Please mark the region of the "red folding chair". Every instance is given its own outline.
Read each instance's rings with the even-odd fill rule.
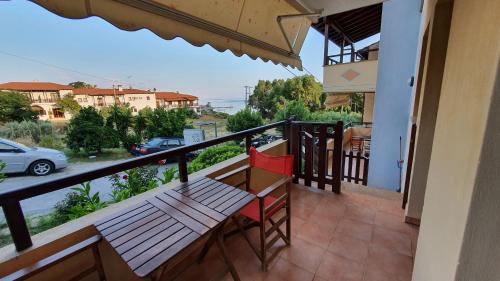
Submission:
[[[238,218],[233,217],[234,222],[260,260],[262,265],[262,270],[267,272],[267,266],[282,248],[277,248],[268,256],[272,246],[281,238],[289,246],[291,242],[290,186],[292,178],[293,162],[293,155],[279,156],[273,156],[258,152],[255,148],[250,147],[250,155],[249,164],[217,177],[216,180],[223,180],[243,172],[245,172],[245,181],[240,184],[245,183],[246,191],[256,194],[256,199],[251,203],[241,210],[240,214],[244,217],[243,224]],[[273,173],[283,175],[280,179],[271,185],[259,192],[252,189],[250,180],[251,176],[251,172],[253,168],[261,169]],[[260,248],[256,247],[250,240],[246,230],[257,225],[260,229]],[[285,235],[279,227],[286,222],[286,233]],[[285,209],[284,215],[277,218],[276,217],[281,209]],[[266,222],[271,224],[266,229]],[[273,233],[276,234],[270,238]],[[280,191],[281,187],[285,188]]]

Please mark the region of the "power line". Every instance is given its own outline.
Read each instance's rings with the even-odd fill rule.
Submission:
[[[322,82],[313,74],[304,66],[303,65],[303,69],[312,76],[314,77],[314,79],[318,82]]]
[[[297,77],[297,75],[293,73],[293,72],[283,65],[281,66],[295,77]]]
[[[48,63],[35,59],[14,54],[0,50],[0,53],[9,56],[28,61],[40,64],[46,66],[54,68],[65,71],[77,73],[78,74],[87,76],[111,82],[118,82],[124,84],[131,84],[125,82],[114,79],[104,77],[88,73],[83,72],[76,70],[60,66],[54,64]]]

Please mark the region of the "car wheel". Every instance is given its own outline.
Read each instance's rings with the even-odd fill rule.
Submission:
[[[53,163],[47,160],[38,160],[31,164],[30,169],[30,173],[35,176],[44,176],[49,174],[53,172],[54,168],[54,167]]]

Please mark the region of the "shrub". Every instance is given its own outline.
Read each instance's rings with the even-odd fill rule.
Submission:
[[[228,117],[226,127],[228,131],[233,132],[238,132],[257,127],[262,126],[264,123],[263,119],[260,113],[256,112],[252,112],[249,108],[241,110],[234,115]]]
[[[225,145],[212,147],[206,149],[195,159],[189,164],[188,169],[188,173],[193,173],[216,164],[236,156],[243,153],[243,149],[239,146],[235,145]]]
[[[42,136],[40,142],[37,144],[41,147],[56,149],[62,150],[64,147],[63,143],[55,137],[50,135],[44,135],[46,136]]]
[[[110,107],[110,111],[109,115],[106,119],[106,126],[110,132],[110,129],[114,131],[113,135],[117,137],[119,142],[121,142],[123,147],[129,149],[128,142],[128,133],[129,129],[132,125],[133,120],[132,115],[132,110],[127,106],[120,106],[114,105]],[[115,143],[117,145],[112,147],[117,147],[120,145]]]
[[[291,117],[293,117],[298,121],[305,121],[310,119],[311,114],[309,110],[303,102],[299,101],[292,101],[288,102],[285,102],[284,105],[280,105],[278,110],[274,117],[274,121],[280,121],[285,120]]]
[[[312,113],[309,119],[309,120],[313,121],[322,122],[330,122],[334,123],[338,121],[343,121],[344,123],[351,122],[361,122],[362,118],[361,113],[352,112],[348,113],[347,112],[327,111],[318,111],[313,113]]]
[[[104,119],[92,106],[84,108],[70,120],[68,127],[66,138],[67,147],[78,153],[82,148],[86,153],[95,152],[101,152],[105,139]]]
[[[167,168],[163,173],[163,177],[162,178],[158,178],[162,184],[166,184],[170,182],[175,178],[178,177],[178,173],[177,168],[173,167],[169,167],[171,168]]]
[[[184,110],[167,110],[164,108],[155,108],[152,113],[149,120],[146,120],[145,137],[150,139],[156,137],[164,137],[168,136],[173,137],[183,137],[183,131],[186,126],[186,115]]]
[[[91,194],[90,182],[86,182],[88,183],[81,184],[81,187],[73,188],[71,189],[76,191],[78,195],[77,200],[76,198],[77,203],[70,208],[69,215],[69,219],[74,219],[78,218],[102,208],[106,207],[108,205],[104,202],[101,202],[98,192]]]
[[[135,168],[125,171],[125,175],[121,176],[121,178],[119,174],[115,174],[109,177],[112,183],[112,196],[114,202],[119,202],[123,200],[157,187],[158,185],[156,178],[158,171],[157,167],[151,166],[147,166],[145,167],[141,167]]]
[[[38,119],[38,114],[32,110],[30,100],[24,95],[20,93],[11,91],[3,91],[0,96],[0,122],[18,121],[19,122],[26,120],[30,120],[32,121]]]

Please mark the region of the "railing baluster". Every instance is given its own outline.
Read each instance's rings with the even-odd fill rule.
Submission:
[[[368,175],[369,159],[370,158],[364,157],[363,158],[364,162],[363,169],[363,179],[362,184],[366,186],[367,185]]]
[[[178,159],[178,166],[179,176],[180,182],[187,182],[188,180],[188,179],[187,160],[185,154],[182,154],[177,157]]]
[[[355,179],[355,183],[358,184],[360,180],[359,176],[360,174],[360,165],[361,157],[361,153],[359,150],[356,155],[356,164]]]
[[[341,190],[341,183],[342,173],[341,175],[342,167],[342,156],[343,146],[342,148],[343,140],[343,130],[344,130],[342,121],[338,121],[335,127],[334,136],[334,141],[333,164],[333,168],[332,174],[333,180],[332,191],[339,194]]]
[[[305,132],[308,134],[305,134],[305,159],[304,174],[305,172],[304,184],[307,186],[311,186],[311,182],[313,170],[313,139],[314,141],[313,132],[313,128],[312,124],[309,124],[304,126]]]
[[[294,176],[293,181],[294,183],[298,183],[298,178],[299,180],[301,170],[300,169],[301,162],[300,151],[301,144],[300,140],[301,138],[299,129],[300,125],[296,124],[292,124],[291,127],[291,132],[292,130],[291,137],[291,147],[292,153],[294,156]]]
[[[251,135],[247,135],[245,138],[245,142],[246,152],[247,156],[249,154],[252,140],[252,136]]]
[[[328,157],[326,147],[326,139],[327,128],[326,124],[322,124],[320,125],[319,126],[319,134],[318,139],[319,137],[318,150],[318,159],[317,163],[318,167],[318,188],[323,189],[325,189],[326,166],[327,162],[324,157]]]
[[[19,201],[8,201],[10,202],[5,202],[2,206],[5,217],[12,237],[17,251],[21,251],[26,249],[32,246],[32,242],[30,236],[25,220]]]
[[[353,152],[352,149],[349,153],[348,170],[348,181],[351,182],[352,180],[352,172],[353,158],[354,154],[353,156]]]

